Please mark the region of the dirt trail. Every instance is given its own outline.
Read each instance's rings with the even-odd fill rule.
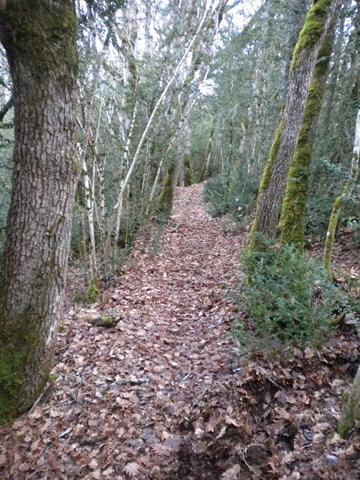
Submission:
[[[137,243],[129,261],[131,266],[114,287],[103,293],[103,301],[93,308],[101,313],[111,310],[121,314],[121,319],[115,328],[106,329],[90,325],[84,321],[90,312],[83,310],[65,321],[64,328],[60,334],[54,371],[59,376],[45,398],[27,415],[1,431],[2,445],[0,449],[0,476],[4,479],[85,479],[129,478],[152,479],[203,478],[181,473],[180,449],[188,432],[198,428],[201,437],[201,426],[193,424],[191,406],[213,388],[214,382],[222,384],[233,375],[234,348],[228,333],[232,327],[234,307],[225,297],[225,289],[233,284],[240,244],[240,236],[224,233],[218,220],[208,217],[202,199],[202,185],[178,189],[172,216],[159,238],[142,236]]]

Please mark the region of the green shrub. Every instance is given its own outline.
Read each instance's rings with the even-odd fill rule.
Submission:
[[[235,221],[240,222],[244,221],[254,207],[256,202],[257,188],[257,183],[253,181],[249,181],[243,182],[242,176],[236,176],[232,179],[220,176],[212,177],[206,182],[204,190],[204,200],[208,203],[208,207],[210,215],[215,217],[224,215],[229,213]]]
[[[243,257],[245,278],[240,287],[240,291],[237,295],[243,311],[249,319],[247,329],[239,320],[234,336],[243,347],[257,347],[280,348],[288,343],[302,347],[310,344],[319,345],[323,342],[332,330],[332,313],[342,301],[342,296],[337,288],[327,280],[326,274],[319,263],[304,256],[291,246],[285,246],[279,251],[272,250],[265,252],[245,253]]]

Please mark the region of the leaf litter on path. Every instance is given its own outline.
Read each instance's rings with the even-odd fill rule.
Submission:
[[[235,230],[222,228],[222,220],[210,218],[202,201],[202,185],[178,189],[172,214],[159,237],[157,232],[145,230],[140,234],[128,262],[130,266],[113,287],[102,292],[100,301],[90,309],[75,310],[76,315],[68,315],[60,332],[54,369],[57,379],[52,382],[49,395],[11,425],[0,429],[0,477],[5,480],[120,479],[132,478],[146,480],[207,479],[356,479],[358,475],[360,451],[358,428],[348,442],[341,441],[335,433],[342,389],[349,383],[359,355],[353,333],[342,334],[319,351],[311,349],[296,352],[292,358],[271,361],[261,353],[250,361],[241,357],[230,337],[235,317],[240,314],[227,296],[227,290],[235,287],[235,276],[240,270],[238,259],[242,238]],[[83,319],[100,317],[108,312],[116,316],[114,327],[105,329]]]

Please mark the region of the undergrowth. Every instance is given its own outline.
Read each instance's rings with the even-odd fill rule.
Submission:
[[[235,178],[225,177],[220,175],[211,178],[206,182],[204,190],[204,199],[208,206],[208,211],[211,216],[215,217],[230,214],[234,220],[245,225],[248,217],[255,205],[257,190],[257,185],[254,180],[244,182],[241,176],[235,176]]]
[[[243,253],[244,280],[240,281],[239,288],[235,296],[243,313],[243,318],[239,319],[233,334],[241,349],[245,351],[253,351],[259,348],[264,348],[269,351],[282,349],[287,345],[293,345],[299,347],[304,347],[308,345],[319,346],[327,339],[335,327],[334,316],[344,305],[348,305],[346,294],[327,279],[325,272],[319,262],[304,256],[291,246],[285,246],[279,250],[271,249],[265,252],[247,252]]]

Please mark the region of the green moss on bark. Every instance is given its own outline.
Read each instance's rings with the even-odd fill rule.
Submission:
[[[284,123],[283,125],[283,118],[279,124],[276,132],[274,140],[271,147],[269,157],[262,176],[259,187],[259,191],[257,201],[258,205],[261,202],[262,196],[264,192],[265,192],[269,185],[272,172],[277,156],[279,149],[283,132]],[[248,251],[255,251],[257,250],[261,251],[267,249],[258,234],[258,227],[256,219],[252,225],[248,240],[247,247]]]
[[[288,177],[279,226],[281,231],[281,244],[292,244],[301,251],[303,250],[304,238],[304,231],[303,218],[307,197],[313,139],[311,131],[314,127],[313,124],[320,108],[322,96],[319,92],[320,85],[313,83],[309,89],[307,102],[302,126],[294,154]]]
[[[3,425],[13,420],[19,414],[18,395],[23,383],[25,369],[29,353],[33,347],[35,342],[34,323],[33,319],[29,316],[29,322],[24,322],[22,319],[16,322],[16,327],[9,327],[4,320],[0,322],[2,326],[2,330],[0,334],[0,425]]]
[[[271,147],[269,157],[262,176],[259,188],[259,197],[263,191],[267,189],[270,181],[272,171],[276,160],[280,145],[283,132],[283,120],[281,120],[277,129],[274,140]]]
[[[299,38],[294,50],[291,65],[291,72],[299,65],[301,57],[304,51],[312,47],[320,38],[324,31],[325,24],[328,14],[328,10],[331,6],[333,0],[318,0],[310,9],[308,13],[303,27],[300,33]]]
[[[159,201],[160,211],[166,215],[170,215],[172,207],[173,201],[174,192],[173,185],[173,179],[175,171],[175,165],[171,164],[168,169],[166,177],[163,186],[163,188],[159,197]]]
[[[281,244],[293,244],[299,251],[303,251],[304,243],[304,216],[308,192],[311,159],[317,122],[321,107],[323,98],[332,46],[332,36],[330,33],[325,39],[323,44],[318,54],[318,58],[308,91],[302,124],[293,156],[286,185],[279,226],[281,231],[280,240]]]
[[[5,21],[9,26],[9,32],[12,48],[21,54],[32,74],[40,81],[47,77],[55,65],[66,66],[63,70],[64,74],[63,81],[72,80],[71,72],[76,76],[78,69],[78,60],[75,40],[77,32],[76,18],[70,2],[46,2],[23,0],[8,0],[4,16]]]
[[[93,303],[95,303],[99,292],[98,290],[97,283],[95,280],[93,280],[88,287],[87,292],[87,299],[90,304]]]
[[[339,434],[342,438],[347,438],[350,432],[354,426],[356,421],[359,417],[360,407],[360,368],[359,366],[357,373],[351,386],[349,390],[343,391],[342,396],[341,414],[337,430]]]
[[[338,424],[337,431],[341,438],[345,439],[353,427],[355,423],[357,416],[357,411],[358,407],[352,404],[351,408],[347,407],[347,414],[342,421]],[[348,405],[350,402],[350,392],[346,391],[343,391],[342,396],[342,404]]]

